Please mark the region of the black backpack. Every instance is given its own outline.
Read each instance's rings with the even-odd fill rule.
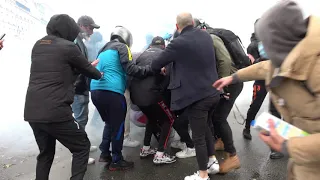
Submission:
[[[233,62],[234,62],[237,69],[241,69],[247,67],[251,65],[251,61],[244,50],[243,47],[242,43],[239,37],[232,32],[232,31],[224,29],[220,29],[216,28],[206,27],[206,31],[210,34],[213,34],[221,38],[225,45],[228,51],[232,58]]]

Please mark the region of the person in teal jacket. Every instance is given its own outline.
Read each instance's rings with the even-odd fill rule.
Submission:
[[[100,146],[101,153],[99,162],[105,162],[110,163],[109,170],[113,171],[118,170],[128,169],[133,167],[134,163],[132,162],[125,161],[122,156],[122,152],[124,135],[124,125],[127,108],[127,106],[124,94],[126,89],[126,81],[127,75],[143,78],[153,74],[150,66],[136,66],[132,61],[132,55],[130,49],[132,42],[132,36],[129,30],[122,26],[117,26],[111,34],[111,39],[100,51],[98,56],[99,62],[96,68],[103,73],[103,77],[99,80],[91,80],[91,96],[93,104],[95,105],[102,119],[105,123],[102,142]],[[112,142],[112,156],[109,150]]]

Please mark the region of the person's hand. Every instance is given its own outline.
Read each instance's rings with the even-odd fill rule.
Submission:
[[[229,77],[225,77],[218,80],[212,85],[214,87],[218,90],[220,91],[226,86],[230,85],[232,83],[233,79],[233,77],[231,76],[227,76]]]
[[[250,54],[248,54],[249,59],[251,60],[251,64],[253,64],[255,62],[255,58]]]
[[[275,125],[273,121],[271,120],[268,121],[270,130],[269,134],[261,133],[259,135],[260,138],[269,146],[274,150],[278,152],[281,152],[283,144],[283,142],[286,140],[278,134],[275,128]]]
[[[95,67],[96,67],[99,62],[99,59],[95,60],[90,64]]]
[[[3,44],[4,40],[0,40],[0,50],[4,47]]]
[[[166,68],[164,66],[161,70],[160,74],[165,75],[166,75]]]

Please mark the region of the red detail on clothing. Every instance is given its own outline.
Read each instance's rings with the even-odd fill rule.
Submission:
[[[174,119],[174,114],[170,111],[169,107],[162,101],[158,102],[158,104],[162,109],[165,113],[169,119],[170,121],[170,127],[164,144],[164,148],[166,149],[168,140],[170,135],[172,126],[173,126],[174,121],[175,117]]]

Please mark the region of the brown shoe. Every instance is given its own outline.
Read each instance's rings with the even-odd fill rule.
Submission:
[[[222,140],[221,139],[220,137],[219,139],[217,139],[215,144],[214,147],[216,151],[224,151],[224,144]]]
[[[240,161],[237,155],[230,157],[230,155],[231,154],[227,153],[226,158],[224,161],[220,166],[220,172],[218,173],[223,174],[225,174],[233,170],[241,168],[240,167]]]

